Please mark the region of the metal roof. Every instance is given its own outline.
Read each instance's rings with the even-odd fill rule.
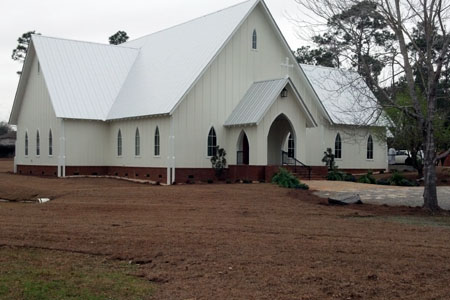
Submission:
[[[381,111],[376,98],[359,74],[353,71],[339,69],[326,67],[301,64],[301,67],[319,99],[322,103],[331,119],[334,124],[353,125],[382,125],[383,121],[379,119]]]
[[[140,53],[117,98],[108,115],[108,119],[117,119],[130,117],[165,114],[172,113],[178,104],[228,41],[260,0],[251,0],[188,22],[141,38],[124,44],[125,46],[140,47]]]
[[[289,78],[284,78],[278,79],[257,82],[253,83],[247,92],[228,118],[223,126],[245,126],[258,125],[272,105],[278,98],[282,90],[289,84],[292,88],[300,104],[308,119],[308,123],[314,125],[315,122],[303,101],[300,97],[294,86]]]
[[[140,50],[124,47],[53,38],[33,34],[32,40],[49,93],[57,117],[66,118],[100,120],[106,120],[107,115],[119,92]]]

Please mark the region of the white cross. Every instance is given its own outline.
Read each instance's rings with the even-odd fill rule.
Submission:
[[[287,56],[286,59],[285,63],[282,63],[281,66],[286,68],[286,78],[290,77],[289,76],[289,70],[290,68],[294,68],[294,65],[289,64],[289,59]]]

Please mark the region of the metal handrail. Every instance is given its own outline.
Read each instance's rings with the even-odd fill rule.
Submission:
[[[297,166],[299,165],[299,166],[307,168],[308,172],[308,178],[310,181],[311,177],[311,173],[312,169],[310,166],[306,165],[293,156],[289,156],[289,153],[285,151],[281,151],[282,153],[282,165],[293,165],[289,163],[289,160],[293,160],[294,167],[294,171],[296,174],[297,170]],[[287,158],[287,160],[284,159]]]

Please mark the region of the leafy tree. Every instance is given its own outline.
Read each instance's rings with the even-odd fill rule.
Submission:
[[[116,45],[118,45],[126,42],[129,38],[129,37],[125,31],[118,31],[113,35],[109,37],[109,44]]]
[[[302,46],[293,53],[297,60],[297,62],[302,64],[317,65],[328,67],[339,67],[339,57],[334,53],[321,47],[317,49],[313,49],[309,46]]]
[[[321,46],[330,40],[341,50],[340,55],[349,61],[345,63],[358,70],[378,98],[377,105],[398,110],[409,123],[413,124],[423,146],[424,156],[424,208],[433,211],[439,210],[436,185],[436,169],[435,164],[438,158],[436,154],[436,122],[440,113],[440,107],[449,107],[448,98],[440,97],[448,89],[444,85],[448,76],[447,71],[450,40],[450,35],[447,31],[450,9],[450,0],[425,1],[417,0],[367,0],[363,1],[353,0],[295,0],[325,22],[329,32],[312,40]],[[409,99],[409,104],[402,103],[396,95],[398,91],[397,86],[405,90]]]
[[[8,123],[3,121],[1,121],[0,124],[0,136],[1,136],[8,133],[12,131],[12,129]]]
[[[40,33],[36,33],[36,31],[30,31],[23,34],[18,39],[18,46],[14,49],[13,50],[12,55],[12,59],[21,63],[23,63],[25,60],[27,53],[29,45],[31,42],[31,37],[33,34],[40,35]],[[16,72],[20,75],[21,71]]]

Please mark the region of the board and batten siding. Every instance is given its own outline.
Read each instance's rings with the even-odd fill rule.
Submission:
[[[217,136],[217,143],[228,152],[228,163],[233,164],[236,160],[235,155],[237,140],[242,129],[227,129],[223,125],[230,114],[254,82],[271,79],[282,78],[286,76],[286,68],[282,67],[286,57],[290,57],[289,49],[285,48],[266,15],[261,5],[258,5],[241,26],[178,106],[173,115],[175,133],[176,167],[191,167],[210,168],[211,164],[207,155],[207,138],[210,128],[214,126]],[[245,128],[250,144],[250,165],[265,165],[267,161],[267,140],[268,124],[262,123],[264,130],[257,130],[255,126]],[[312,92],[303,74],[296,68],[289,69],[289,75],[296,86],[314,117],[319,113],[316,103],[312,96]],[[303,156],[306,148],[301,143],[306,121],[304,115],[291,115],[290,120],[296,119],[303,125],[295,130],[299,136],[299,151]],[[255,28],[257,32],[257,50],[252,50],[252,33]],[[255,146],[256,140],[259,145]],[[290,63],[295,64],[291,59]]]
[[[42,73],[38,64],[37,57],[34,52],[29,54],[31,54],[32,60],[30,72],[17,121],[17,136],[16,147],[15,164],[20,165],[36,165],[57,166],[60,147],[60,134],[61,120],[57,118],[52,106],[47,87]],[[40,156],[36,155],[36,136],[37,130],[39,130],[40,140]],[[49,156],[49,131],[52,130],[52,142],[53,154]],[[28,156],[25,155],[25,133],[28,132]]]
[[[388,169],[387,152],[387,141],[379,139],[376,133],[372,129],[368,128],[348,126],[326,126],[325,119],[322,124],[316,128],[311,128],[307,129],[308,151],[308,159],[307,163],[314,166],[323,165],[322,159],[327,148],[331,148],[335,154],[335,140],[338,133],[340,134],[342,143],[342,159],[336,159],[336,165],[342,169]],[[373,159],[367,159],[367,142],[370,134],[373,140]]]

